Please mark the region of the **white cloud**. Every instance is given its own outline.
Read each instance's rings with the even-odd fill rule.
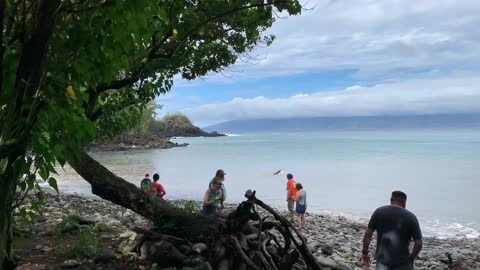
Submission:
[[[269,32],[278,36],[272,46],[264,49],[258,49],[255,53],[266,58],[255,65],[242,63],[238,63],[231,68],[237,72],[225,72],[226,76],[217,74],[210,76],[209,80],[222,82],[258,78],[333,70],[350,69],[358,71],[357,76],[364,78],[371,78],[399,76],[398,70],[404,71],[456,69],[475,70],[480,62],[480,32],[476,30],[480,24],[480,1],[476,0],[357,0],[353,1],[339,0],[320,0],[316,1],[305,1],[307,7],[315,6],[314,11],[306,11],[301,15],[278,20]],[[402,72],[401,76],[408,77],[408,72]]]
[[[386,115],[424,114],[455,113],[473,113],[480,112],[480,73],[451,76],[447,78],[414,79],[398,82],[380,84],[369,87],[354,86],[338,91],[319,92],[311,94],[299,94],[286,98],[266,98],[262,96],[250,98],[235,98],[225,103],[207,104],[185,110],[183,111],[195,121],[210,122],[216,122],[237,119],[308,117],[321,116],[353,116]]]

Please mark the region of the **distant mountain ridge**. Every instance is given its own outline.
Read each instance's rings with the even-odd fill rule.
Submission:
[[[374,129],[394,129],[417,128],[480,128],[480,114],[446,114],[444,115],[415,115],[393,116],[362,116],[340,117],[323,117],[301,118],[271,119],[262,119],[232,120],[203,128],[208,131],[229,132],[275,131],[303,131],[326,130],[351,130]]]

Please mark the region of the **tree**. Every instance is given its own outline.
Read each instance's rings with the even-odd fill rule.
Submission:
[[[167,205],[145,199],[143,207],[137,203],[142,195],[131,184],[116,176],[89,157],[82,149],[98,136],[115,135],[133,127],[137,117],[155,97],[170,90],[175,74],[190,80],[211,72],[217,72],[234,63],[238,56],[255,48],[259,43],[270,44],[275,37],[261,34],[273,24],[277,13],[299,14],[302,8],[297,0],[159,0],[73,0],[69,1],[51,0],[0,0],[0,120],[2,124],[0,134],[0,270],[14,267],[11,259],[12,217],[15,208],[27,192],[36,192],[38,199],[29,209],[20,209],[18,214],[26,218],[33,215],[44,198],[36,181],[37,173],[56,189],[56,181],[51,175],[55,172],[53,165],[58,161],[62,166],[67,161],[90,183],[95,194],[130,208],[149,218],[159,220],[195,221],[203,219],[176,211]],[[107,191],[113,187],[126,191],[121,197]]]

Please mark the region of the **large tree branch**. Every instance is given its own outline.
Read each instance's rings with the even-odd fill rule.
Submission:
[[[255,4],[243,6],[212,16],[193,27],[182,36],[168,53],[159,54],[157,53],[167,40],[172,37],[173,24],[171,16],[169,16],[169,22],[168,29],[162,39],[155,43],[153,41],[151,48],[147,54],[146,58],[143,59],[141,65],[132,72],[127,72],[127,76],[121,79],[113,81],[109,83],[99,83],[90,94],[91,98],[89,102],[88,110],[92,115],[93,111],[93,107],[100,93],[104,92],[111,89],[119,89],[133,85],[136,82],[141,79],[141,76],[144,69],[152,60],[159,58],[167,59],[172,59],[175,53],[179,48],[183,44],[194,34],[200,29],[210,23],[240,11],[256,8],[271,6],[290,2],[288,1],[284,1],[282,2],[278,1],[276,2],[271,2]],[[152,40],[157,39],[152,36]]]
[[[162,223],[174,224],[174,230],[173,234],[177,233],[183,237],[194,239],[198,239],[225,228],[223,222],[218,219],[198,214],[191,214],[181,210],[162,200],[158,200],[154,199],[139,188],[133,184],[119,177],[100,164],[85,152],[81,151],[78,158],[69,158],[68,162],[76,172],[91,184],[93,194],[119,205],[126,207],[150,220]]]

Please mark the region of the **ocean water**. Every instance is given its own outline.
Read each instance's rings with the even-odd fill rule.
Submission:
[[[442,238],[480,237],[480,130],[391,130],[386,131],[335,131],[313,132],[250,133],[214,138],[176,138],[177,142],[189,142],[189,147],[158,150],[101,153],[92,154],[96,159],[117,174],[134,183],[139,183],[145,172],[161,174],[160,182],[165,186],[168,198],[201,200],[209,182],[217,169],[222,168],[227,172],[225,183],[228,193],[227,202],[241,202],[246,189],[256,190],[259,198],[272,205],[286,208],[285,174],[292,173],[297,182],[302,183],[308,195],[308,211],[345,216],[366,222],[376,207],[388,204],[391,191],[402,190],[408,194],[407,208],[416,214],[420,221],[424,235]],[[59,187],[65,192],[91,194],[89,185],[68,167],[60,175]],[[277,176],[272,174],[280,168],[286,173]]]

